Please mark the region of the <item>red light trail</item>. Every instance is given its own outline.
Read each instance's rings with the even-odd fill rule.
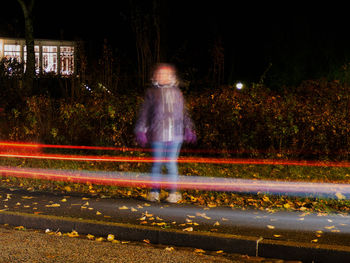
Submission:
[[[4,147],[8,149],[14,148],[41,149],[43,148],[62,149],[90,150],[110,151],[133,152],[151,152],[153,149],[145,148],[118,147],[87,146],[67,145],[60,145],[40,144],[30,143],[16,142],[12,142],[0,141],[0,149]],[[221,150],[199,149],[181,149],[181,152],[186,153],[196,153],[201,154],[199,153],[214,154],[241,154],[246,153],[248,154],[256,151],[242,150]],[[271,153],[271,151],[264,151],[258,150],[255,152],[264,153]],[[341,152],[336,154],[345,155],[348,152]],[[311,152],[314,154],[319,154],[322,152]],[[289,154],[294,152],[288,151],[284,153]],[[282,153],[279,151],[272,151],[275,153]]]
[[[4,176],[9,176],[29,178],[34,178],[81,183],[90,183],[128,187],[151,187],[156,184],[163,188],[169,188],[175,184],[180,189],[186,189],[216,191],[225,191],[248,192],[259,193],[257,192],[278,193],[298,195],[308,193],[315,195],[324,194],[350,194],[350,184],[318,183],[255,180],[243,179],[221,178],[211,178],[200,176],[179,176],[178,182],[168,181],[166,175],[160,181],[153,181],[151,175],[121,172],[87,171],[76,171],[28,168],[4,167],[0,167],[0,174]],[[105,156],[87,155],[79,155],[47,154],[39,153],[34,149],[51,148],[109,150],[127,151],[131,149],[136,152],[137,148],[125,148],[82,146],[54,145],[23,143],[0,142],[0,157],[7,158],[20,158],[39,159],[98,162],[119,162],[150,163],[154,162],[152,157]],[[350,162],[331,162],[317,161],[269,159],[216,158],[189,157],[180,157],[176,161],[180,163],[232,164],[255,165],[281,165],[304,166],[331,167],[350,167]],[[13,153],[8,151],[9,148],[21,148],[18,152]],[[22,151],[29,148],[34,150],[34,153]],[[156,161],[163,162],[167,162],[170,160],[165,159]]]
[[[179,163],[196,163],[219,164],[237,164],[260,165],[278,165],[301,166],[328,167],[350,167],[350,162],[330,162],[318,161],[290,160],[268,159],[253,159],[231,158],[214,158],[192,157],[179,157],[177,161]],[[28,153],[24,154],[18,153],[0,153],[0,157],[15,158],[45,159],[56,160],[84,161],[109,162],[129,162],[150,163],[154,162],[153,157],[136,157],[114,156],[108,156],[110,157],[103,156],[81,155],[73,155],[51,154],[32,154]],[[165,159],[161,159],[157,162],[168,162],[169,160]]]

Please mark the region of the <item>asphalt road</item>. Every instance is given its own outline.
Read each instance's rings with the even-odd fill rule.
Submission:
[[[195,231],[204,231],[237,235],[258,236],[265,239],[324,244],[345,245],[350,246],[350,215],[340,214],[313,213],[257,210],[249,210],[233,209],[229,207],[216,207],[212,208],[182,204],[152,203],[144,200],[128,199],[96,198],[80,196],[65,196],[58,194],[42,193],[11,189],[0,189],[0,211],[17,211],[36,214],[62,216],[98,220],[109,222],[114,222],[183,230],[189,228]]]
[[[269,258],[280,258],[292,260],[308,259],[302,262],[312,262],[314,258],[322,259],[314,262],[333,262],[334,257],[338,256],[337,262],[350,262],[350,216],[345,214],[334,214],[252,210],[233,209],[229,207],[215,207],[211,208],[185,204],[151,203],[144,200],[128,199],[98,198],[89,196],[74,195],[70,196],[52,193],[30,192],[18,189],[0,189],[0,223],[14,224],[6,221],[15,218],[24,224],[30,223],[38,217],[39,222],[44,222],[39,226],[43,231],[45,227],[46,217],[54,216],[53,223],[62,218],[68,218],[76,220],[74,224],[60,223],[61,227],[71,230],[85,220],[90,220],[81,231],[101,233],[104,224],[115,223],[127,225],[127,229],[118,227],[120,232],[116,232],[116,239],[127,240],[133,238],[133,226],[143,227],[148,229],[134,229],[143,238],[143,234],[152,236],[155,242],[170,245],[171,241],[175,245],[195,248],[214,245],[216,251],[222,249],[214,242],[221,241],[224,247],[224,252],[246,254],[252,256],[256,255]],[[64,231],[53,226],[51,231]],[[161,261],[159,262],[191,262],[191,261]],[[90,229],[89,226],[101,229]],[[166,232],[163,236],[159,233]],[[17,219],[23,217],[22,221]],[[30,214],[30,218],[25,216]],[[195,241],[190,243],[190,239]]]

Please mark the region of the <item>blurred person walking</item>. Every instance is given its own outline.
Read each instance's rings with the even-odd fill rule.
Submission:
[[[177,161],[181,147],[183,142],[192,143],[196,142],[196,136],[193,123],[189,116],[183,95],[179,87],[177,73],[175,67],[170,64],[162,63],[156,65],[152,73],[151,82],[152,80],[152,87],[146,90],[144,101],[141,107],[137,122],[135,127],[136,141],[143,147],[150,143],[152,151],[153,162],[151,171],[153,184],[150,192],[148,196],[148,201],[160,201],[160,187],[159,182],[162,177],[162,169],[164,164],[167,170],[168,181],[172,182],[166,202],[176,203],[182,199],[182,195],[177,190],[178,170]],[[162,162],[165,158],[167,162]]]

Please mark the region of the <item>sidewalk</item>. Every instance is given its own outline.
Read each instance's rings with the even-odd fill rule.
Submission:
[[[113,233],[119,240],[128,240],[141,241],[147,239],[152,243],[159,244],[200,248],[206,250],[216,251],[221,250],[231,253],[236,253],[267,258],[280,258],[286,260],[299,260],[303,262],[350,262],[350,216],[344,215],[309,214],[300,212],[279,212],[271,213],[267,211],[234,209],[227,207],[219,207],[211,208],[181,204],[151,203],[144,200],[126,199],[98,198],[79,196],[65,196],[57,194],[31,192],[13,189],[0,189],[0,224],[7,224],[37,229],[49,229],[54,231],[69,232],[74,230],[82,234],[91,234],[97,236],[106,236]]]

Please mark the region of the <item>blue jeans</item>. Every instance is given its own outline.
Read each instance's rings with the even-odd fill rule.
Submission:
[[[153,163],[151,173],[152,171],[152,181],[154,182],[152,186],[152,192],[160,192],[160,187],[159,182],[162,177],[162,170],[164,164],[167,169],[168,180],[173,183],[170,189],[171,192],[175,192],[177,187],[175,183],[176,183],[178,179],[178,175],[177,158],[178,158],[181,146],[181,142],[154,142],[151,144],[152,150]],[[162,160],[167,158],[167,162],[161,162],[158,160]]]

